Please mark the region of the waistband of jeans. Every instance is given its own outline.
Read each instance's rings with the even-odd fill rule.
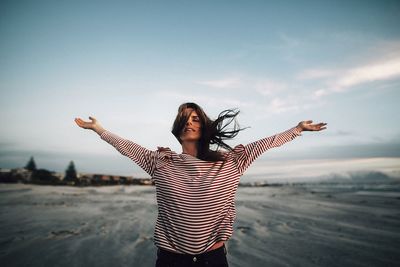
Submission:
[[[158,255],[164,255],[172,258],[183,259],[193,259],[194,257],[200,260],[204,259],[218,255],[222,255],[221,254],[225,255],[227,252],[225,245],[225,244],[219,248],[199,254],[184,254],[172,252],[161,248],[158,248]]]

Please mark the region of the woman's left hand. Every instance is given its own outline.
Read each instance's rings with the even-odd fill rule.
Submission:
[[[301,131],[320,131],[326,129],[326,127],[327,123],[322,123],[312,124],[313,121],[312,120],[308,120],[306,121],[301,121],[297,126],[297,128]]]

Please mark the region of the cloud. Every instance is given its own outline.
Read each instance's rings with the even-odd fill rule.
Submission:
[[[338,130],[334,132],[333,131],[333,135],[340,136],[350,136],[354,135],[354,133],[349,131]]]
[[[334,90],[341,91],[347,88],[358,85],[363,83],[370,82],[385,80],[400,77],[400,57],[380,62],[375,62],[362,66],[354,68],[347,70],[343,76],[337,81],[334,87]]]
[[[234,89],[229,94],[233,103],[241,103],[243,99],[248,99],[249,94],[259,94],[253,101],[245,106],[251,106],[268,114],[272,114],[301,111],[313,108],[317,108],[327,104],[323,99],[324,96],[352,90],[358,86],[363,85],[367,85],[373,82],[381,82],[376,87],[399,78],[400,78],[400,42],[392,42],[389,44],[380,43],[370,47],[368,51],[364,50],[354,56],[359,58],[357,62],[350,64],[347,63],[347,67],[331,68],[325,66],[320,68],[311,68],[299,71],[297,75],[283,75],[284,79],[272,79],[269,77],[257,76],[242,73],[238,75],[234,75],[218,79],[201,81],[196,83],[213,88],[228,89]],[[303,45],[296,40],[290,38],[285,35],[281,35],[281,39],[291,46]]]
[[[223,103],[238,107],[251,107],[260,111],[261,114],[276,114],[303,110],[316,107],[324,104],[323,102],[313,103],[310,102],[310,94],[308,88],[305,87],[298,83],[293,83],[290,81],[286,81],[271,79],[268,77],[255,77],[250,75],[242,74],[241,75],[223,79],[203,81],[197,83],[216,88],[228,88],[231,86],[237,90],[231,91],[228,98],[225,97],[221,98],[216,97],[212,98],[204,96],[196,96],[195,98],[211,105],[214,103],[219,106]],[[253,95],[253,101],[248,101],[244,100],[249,95]],[[182,94],[174,94],[174,98],[182,98]],[[194,96],[190,96],[190,100],[194,98]]]
[[[268,79],[266,80],[261,80],[257,82],[254,83],[253,86],[256,90],[256,91],[262,95],[267,96],[269,96],[277,92],[284,91],[288,89],[288,85],[285,83]]]
[[[324,69],[307,69],[309,70],[305,70],[299,73],[296,78],[300,80],[310,80],[325,78],[333,76],[336,73],[332,70]]]
[[[245,107],[252,106],[255,104],[250,102],[239,99],[234,98],[225,96],[220,98],[216,93],[215,96],[193,94],[181,93],[177,91],[169,90],[165,90],[163,91],[159,91],[154,94],[155,96],[164,100],[177,100],[182,103],[186,101],[192,101],[200,103],[206,103],[208,106],[221,108],[221,106],[224,107],[240,108]]]
[[[299,102],[292,100],[294,99],[287,98],[283,99],[278,97],[275,97],[270,103],[267,108],[269,112],[274,113],[281,113],[291,111],[295,111],[301,109],[301,106],[297,103]]]
[[[382,45],[375,51],[367,51],[375,57],[368,59],[363,63],[340,69],[314,68],[301,71],[295,78],[299,80],[310,80],[319,83],[319,88],[315,89],[311,95],[315,98],[320,98],[323,96],[330,94],[344,92],[352,89],[358,86],[374,82],[385,82],[394,80],[400,78],[400,43],[395,44],[391,43],[390,45]]]
[[[223,79],[213,80],[203,81],[197,82],[200,84],[216,88],[225,89],[239,88],[242,84],[242,82],[241,78],[237,77],[228,77]]]
[[[259,110],[264,114],[275,114],[299,110],[307,107],[301,102],[302,98],[297,90],[292,90],[294,93],[288,93],[292,86],[289,83],[267,78],[262,78],[252,77],[248,75],[241,75],[241,77],[234,77],[211,81],[198,82],[201,84],[216,88],[236,88],[235,93],[232,92],[230,98],[213,98],[202,96],[198,96],[197,98],[210,105],[214,103],[219,106],[223,103],[230,105],[228,106],[243,107],[248,107],[250,106]],[[254,101],[250,102],[243,101],[242,94],[253,94],[256,93],[256,97]],[[284,97],[280,96],[284,93]]]
[[[385,61],[371,62],[363,66],[359,66],[342,70],[318,70],[316,69],[303,71],[296,77],[299,79],[306,80],[304,79],[313,80],[325,78],[319,88],[313,91],[312,96],[315,98],[320,98],[326,95],[343,92],[350,90],[357,86],[373,82],[383,81],[387,81],[400,78],[400,56],[399,58],[391,59]]]
[[[251,77],[250,75],[246,75],[242,74],[243,75],[237,76],[227,77],[219,79],[214,80],[200,81],[196,83],[198,84],[205,85],[213,88],[228,89],[242,89],[247,91],[252,90],[257,92],[262,95],[267,96],[273,95],[275,93],[287,90],[289,87],[286,82],[279,81],[264,77],[263,78],[255,77]]]
[[[317,99],[329,93],[328,90],[324,89],[317,89],[317,90],[313,92],[312,96],[313,98],[317,98]]]

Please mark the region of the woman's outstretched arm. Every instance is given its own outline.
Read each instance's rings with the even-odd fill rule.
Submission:
[[[263,153],[272,148],[281,146],[286,143],[301,135],[301,132],[306,131],[320,131],[326,129],[326,123],[321,123],[313,124],[311,120],[298,122],[298,125],[288,130],[278,134],[264,138],[246,145],[245,146],[241,145],[237,146],[233,151],[233,156],[237,152],[236,162],[238,170],[241,175],[251,164],[257,158]]]
[[[80,118],[75,118],[75,121],[78,126],[84,129],[89,129],[94,131],[99,135],[101,135],[105,130],[100,124],[96,118],[90,116],[89,119],[92,121],[85,121]]]
[[[132,160],[144,170],[151,175],[152,175],[155,169],[157,158],[158,152],[149,150],[129,140],[120,137],[104,129],[97,120],[97,119],[93,117],[89,117],[90,121],[85,121],[80,118],[75,118],[75,121],[78,126],[84,129],[92,130],[98,134],[103,140],[107,142],[113,146],[123,155],[128,157]]]

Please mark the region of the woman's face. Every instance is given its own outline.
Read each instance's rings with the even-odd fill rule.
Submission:
[[[181,133],[180,138],[182,142],[189,141],[197,141],[200,139],[201,135],[201,124],[200,119],[197,113],[193,109],[189,108],[186,108],[184,112],[187,117],[188,115],[188,119]]]

